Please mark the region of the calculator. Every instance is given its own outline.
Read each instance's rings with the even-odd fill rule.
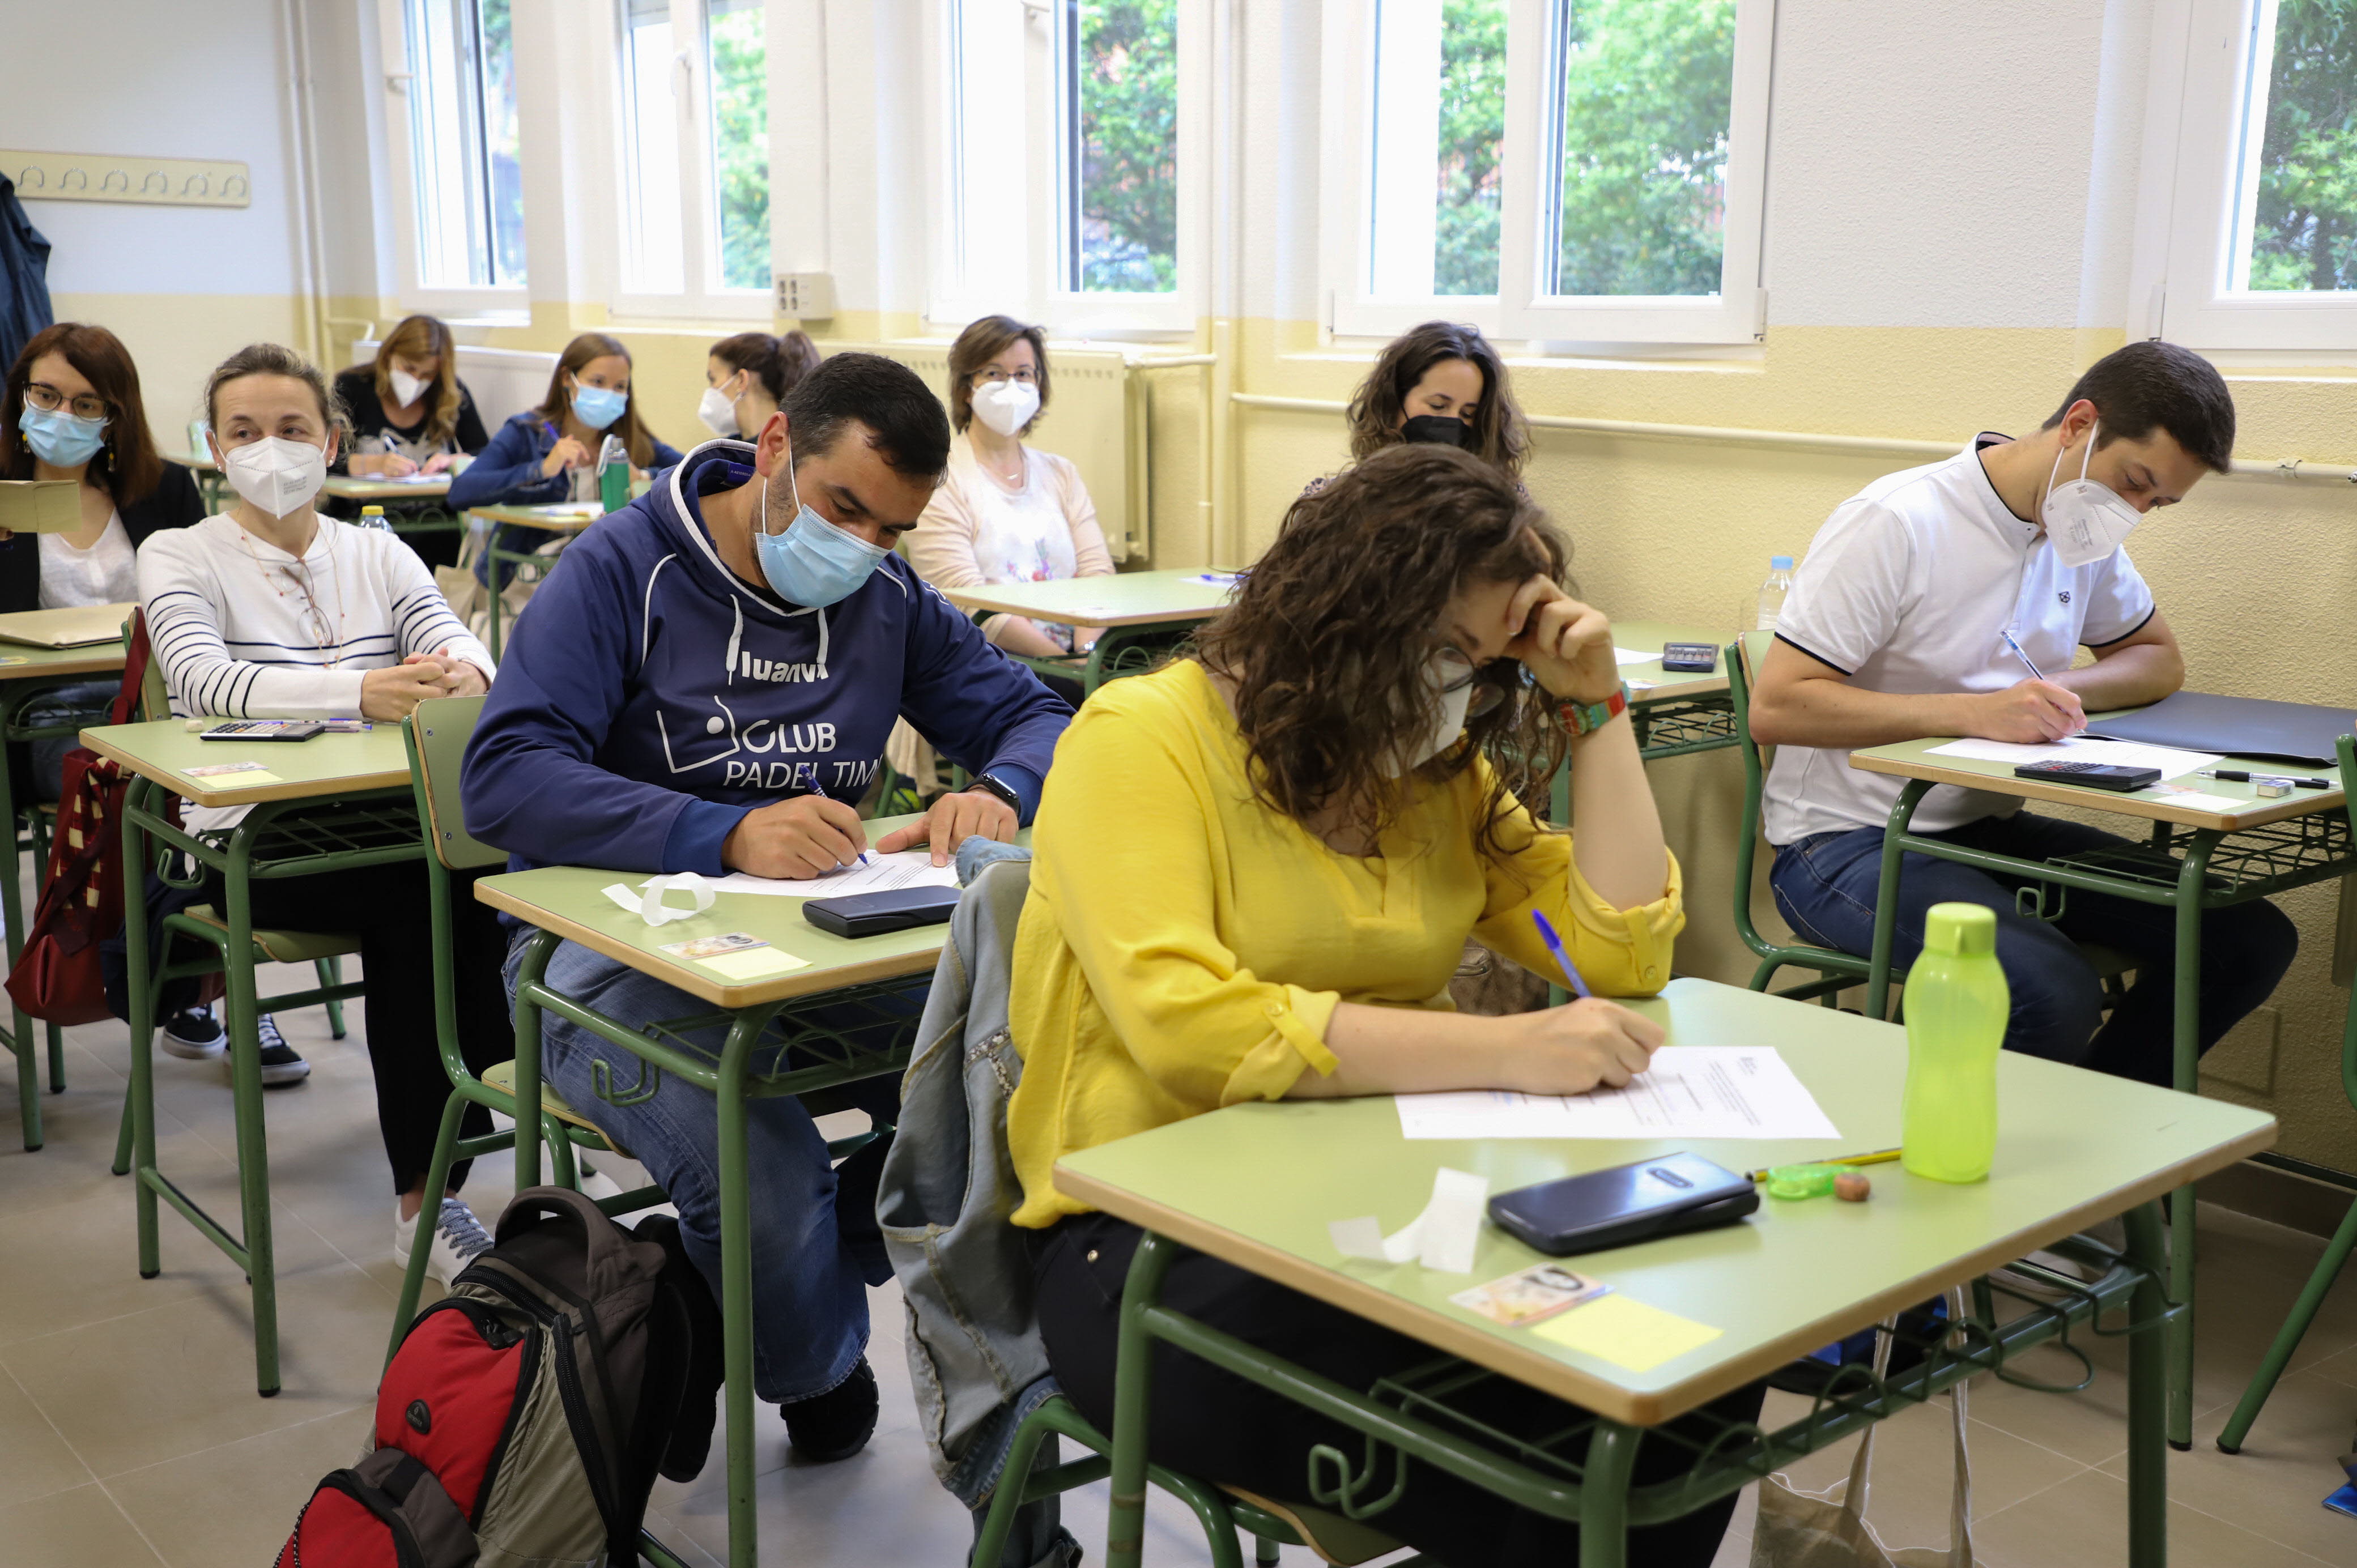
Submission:
[[[2119,791],[2136,790],[2158,782],[2161,776],[2158,768],[2097,763],[2081,760],[2056,760],[2016,766],[2015,777]]]
[[[1665,643],[1660,661],[1665,671],[1709,673],[1715,671],[1718,652],[1717,646],[1707,643],[1672,642]]]
[[[327,727],[322,722],[285,719],[248,719],[228,721],[200,732],[199,738],[208,741],[249,741],[287,742],[307,740],[323,733]]]

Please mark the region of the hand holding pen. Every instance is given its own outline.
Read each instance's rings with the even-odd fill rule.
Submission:
[[[2046,678],[2008,631],[2000,631],[2000,638],[2030,673],[2030,679],[1999,692],[1981,694],[1969,700],[1978,708],[1977,722],[1966,732],[1979,737],[2019,744],[2039,744],[2061,739],[2085,728],[2086,718],[2077,694]]]
[[[1621,1087],[1646,1069],[1666,1035],[1662,1026],[1614,1002],[1594,998],[1545,917],[1534,910],[1532,915],[1542,940],[1579,999],[1566,1005],[1513,1016],[1509,1022],[1522,1033],[1499,1087],[1536,1094],[1575,1094],[1603,1087]]]

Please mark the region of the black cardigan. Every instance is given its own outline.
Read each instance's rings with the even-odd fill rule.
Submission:
[[[135,503],[117,508],[135,550],[149,537],[162,529],[189,526],[208,515],[189,469],[167,461],[163,464],[163,476],[154,491]],[[39,609],[40,568],[38,533],[20,532],[0,545],[0,614]]]
[[[390,424],[375,388],[373,364],[351,366],[337,375],[333,389],[350,414],[354,440],[345,444],[331,469],[338,473],[348,472],[348,456],[360,439],[370,439],[390,431],[398,437],[408,437],[413,432]],[[477,454],[489,445],[490,438],[466,385],[458,382],[459,406],[455,431],[456,446],[461,453]]]

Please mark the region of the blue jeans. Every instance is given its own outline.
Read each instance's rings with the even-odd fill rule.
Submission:
[[[892,1277],[875,1216],[875,1184],[888,1141],[879,1139],[832,1168],[823,1135],[798,1098],[780,1097],[748,1101],[755,1390],[761,1400],[781,1403],[826,1392],[848,1378],[864,1354],[869,1332],[866,1288]],[[638,1061],[597,1036],[546,1012],[543,1014],[543,1078],[646,1167],[677,1208],[686,1250],[718,1298],[722,1289],[716,1096],[666,1074],[653,1096],[619,1107],[597,1096],[591,1063],[602,1057],[620,1087],[638,1081]],[[629,1026],[710,1014],[712,1005],[577,944],[563,942],[551,956],[544,976],[549,987]],[[899,1079],[890,1076],[844,1085],[843,1096],[887,1124],[898,1112]],[[513,937],[503,972],[511,998],[529,929]],[[865,1008],[845,1008],[836,1026],[892,1028]],[[716,1058],[726,1031],[724,1025],[688,1035]],[[784,1047],[766,1048],[754,1056],[754,1071],[769,1070]],[[922,1010],[920,989],[901,999],[911,1019]]]
[[[1997,952],[2012,994],[2006,1048],[2165,1087],[2173,1083],[2174,908],[2070,888],[2061,918],[2050,922],[2015,913],[2014,891],[2034,879],[1989,873],[1916,853],[1902,857],[1892,972],[1902,975],[1921,950],[1926,912],[1932,904],[1956,900],[1992,907],[1997,918]],[[1803,940],[1855,954],[1870,956],[1884,834],[1878,826],[1814,835],[1778,848],[1770,881],[1779,908]],[[2197,1040],[2204,1052],[2271,993],[2297,953],[2298,933],[2289,918],[2266,900],[2207,911],[2202,918]],[[2105,847],[2130,847],[2127,841],[2093,828],[2022,811],[2008,818],[1988,818],[1932,836],[1955,844],[2035,861]],[[2079,941],[2100,942],[2136,956],[2136,972],[2122,1004],[2103,1020],[2101,980],[2073,945]]]

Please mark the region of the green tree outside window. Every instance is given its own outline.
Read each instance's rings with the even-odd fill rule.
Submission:
[[[2281,0],[2277,15],[2255,205],[2247,286],[2253,291],[2357,290],[2357,0]]]
[[[1177,283],[1177,0],[1065,0],[1078,22],[1071,98],[1077,119],[1077,167],[1072,170],[1078,250],[1075,285],[1086,292],[1172,293]]]
[[[707,19],[714,173],[720,240],[720,282],[725,287],[766,289],[770,283],[770,242],[768,188],[770,148],[766,105],[766,56],[760,0],[708,0]]]

